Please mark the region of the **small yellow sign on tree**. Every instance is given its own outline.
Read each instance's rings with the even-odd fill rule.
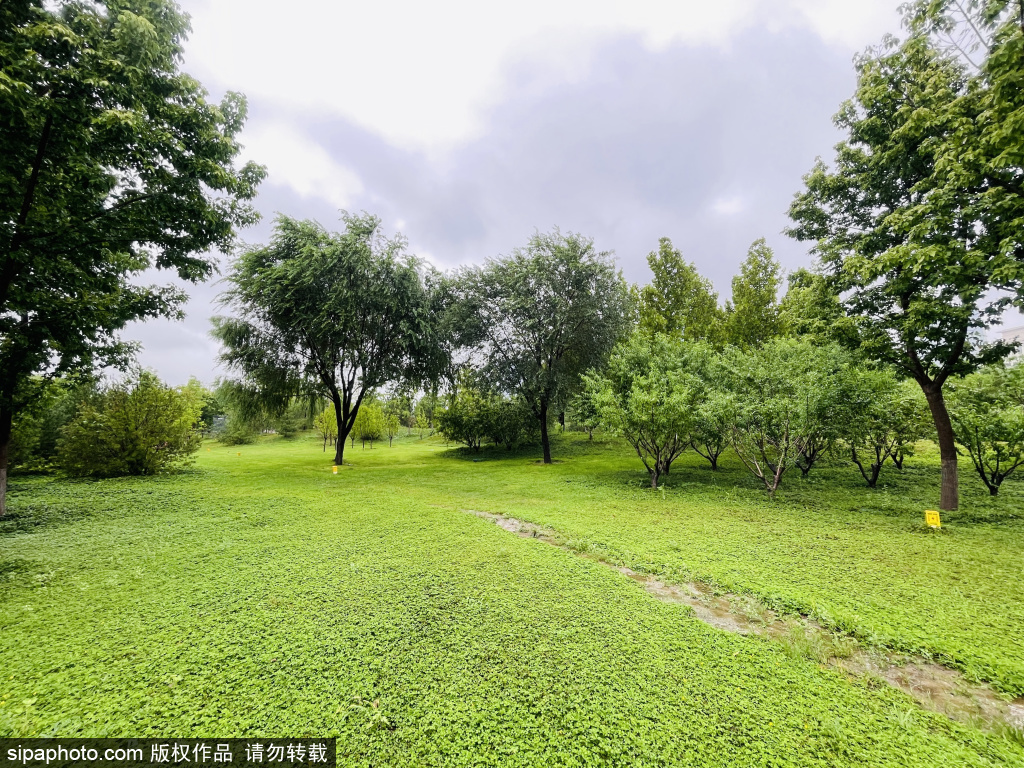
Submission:
[[[925,510],[925,521],[927,526],[934,528],[941,528],[941,523],[939,511],[934,510]]]

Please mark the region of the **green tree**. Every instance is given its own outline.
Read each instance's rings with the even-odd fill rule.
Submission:
[[[374,441],[381,440],[385,432],[385,418],[379,403],[368,399],[361,407],[353,425],[352,434],[361,441],[364,449],[367,441],[372,449]]]
[[[316,415],[313,420],[314,427],[323,440],[323,451],[326,452],[326,448],[329,442],[332,446],[337,438],[337,420],[333,404]]]
[[[768,340],[783,335],[783,326],[778,299],[781,282],[781,267],[774,257],[773,251],[762,237],[752,244],[742,265],[740,274],[734,277],[732,283],[732,298],[726,307],[726,340],[733,345],[746,349],[756,348]]]
[[[482,362],[481,372],[489,389],[519,395],[533,413],[540,429],[544,463],[551,463],[548,423],[554,407],[566,402],[576,389],[583,372],[602,363],[624,330],[628,290],[609,253],[596,251],[593,241],[576,234],[563,235],[557,231],[533,236],[527,246],[502,259],[489,261],[485,267],[464,269],[461,276],[463,322],[466,329],[465,342]]]
[[[668,474],[672,464],[688,447],[692,438],[694,408],[700,389],[699,381],[685,370],[681,342],[661,334],[650,337],[645,333],[638,333],[614,349],[603,374],[590,373],[585,380],[585,396],[592,402],[601,424],[612,433],[623,436],[634,449],[649,473],[651,488],[657,488],[660,477]]]
[[[378,387],[408,377],[424,360],[436,354],[438,313],[421,262],[404,253],[405,243],[401,238],[387,239],[380,232],[380,222],[375,216],[343,214],[345,231],[332,234],[315,222],[278,217],[270,244],[245,249],[232,264],[223,300],[238,316],[214,318],[214,335],[223,345],[221,361],[240,376],[234,387],[251,406],[280,411],[295,397],[321,396],[333,404],[337,421],[336,464],[343,463],[344,449],[365,396]]]
[[[884,464],[891,459],[900,469],[906,455],[913,450],[913,444],[927,435],[927,409],[918,386],[913,382],[900,382],[890,369],[874,370],[858,367],[851,369],[843,390],[843,412],[840,421],[842,438],[849,450],[851,458],[869,487],[875,487]]]
[[[951,400],[951,414],[957,441],[969,455],[980,478],[993,496],[997,495],[1002,482],[1024,463],[1024,365],[1018,364],[1009,368],[994,366],[972,374],[954,385]]]
[[[102,390],[97,398],[81,407],[77,416],[64,430],[58,449],[59,464],[69,475],[105,477],[128,475],[151,475],[188,464],[201,443],[202,388],[194,381],[183,387],[173,388],[163,384],[153,373],[142,371],[129,378]]]
[[[736,413],[735,397],[728,390],[728,378],[722,355],[706,343],[692,343],[683,345],[682,352],[685,368],[695,379],[694,385],[699,391],[692,413],[692,423],[690,447],[708,461],[712,470],[717,471],[719,457],[730,444]]]
[[[732,447],[747,468],[773,496],[787,471],[796,465],[806,473],[827,447],[837,426],[837,381],[841,378],[845,362],[841,353],[835,346],[822,348],[814,345],[808,340],[772,339],[759,348],[749,351],[732,348],[727,351],[726,361],[729,367],[729,387],[735,398],[735,419],[732,432]]]
[[[464,370],[459,373],[453,389],[446,398],[445,406],[434,411],[438,429],[445,440],[462,443],[474,451],[479,451],[483,440],[487,437],[488,421],[486,396],[480,389],[470,370]]]
[[[1024,135],[1003,124],[984,129],[1005,99],[1020,99],[970,74],[965,64],[936,48],[924,33],[917,32],[901,43],[893,39],[858,62],[858,91],[836,117],[837,125],[849,135],[838,147],[833,170],[820,161],[805,179],[806,189],[791,206],[792,236],[812,242],[836,290],[843,295],[847,313],[856,319],[862,351],[915,380],[925,394],[934,423],[942,462],[941,508],[950,510],[958,507],[957,449],[944,394],[946,381],[1006,356],[1008,345],[982,343],[981,331],[995,324],[1024,284],[1024,248],[1021,163]],[[1000,133],[1000,156],[990,157],[992,131]],[[1015,44],[1019,63],[1020,31],[1008,32],[999,33]],[[964,163],[971,173],[957,170]]]
[[[780,321],[784,335],[809,338],[818,344],[838,343],[850,348],[859,347],[855,320],[847,316],[840,299],[825,276],[816,271],[801,268],[789,274],[787,291],[779,306]]]
[[[118,340],[118,332],[130,321],[157,316],[176,316],[185,295],[176,288],[147,286],[134,279],[147,268],[170,269],[185,281],[203,280],[213,271],[209,249],[230,247],[236,229],[257,219],[248,204],[264,172],[257,166],[233,167],[246,110],[243,98],[230,93],[220,105],[210,103],[200,83],[178,70],[189,22],[172,0],[129,0],[86,2],[20,0],[0,4],[0,235],[0,515],[5,511],[8,450],[14,416],[44,394],[40,381],[104,365],[125,366],[132,348]]]
[[[718,305],[718,299],[710,281],[699,273],[695,264],[686,262],[680,251],[674,248],[669,238],[660,238],[658,251],[651,252],[646,259],[653,274],[652,282],[641,289],[639,297],[639,324],[648,334],[661,333],[678,336],[687,340],[719,340],[721,336],[722,312]]]

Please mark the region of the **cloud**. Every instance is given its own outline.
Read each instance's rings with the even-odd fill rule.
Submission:
[[[405,148],[428,148],[456,143],[482,134],[481,111],[503,99],[503,75],[510,62],[526,57],[540,63],[550,79],[572,82],[586,66],[592,50],[611,38],[636,34],[651,51],[677,44],[725,46],[743,31],[772,31],[801,26],[851,52],[897,28],[896,0],[796,0],[680,0],[671,3],[660,0],[522,0],[513,4],[480,3],[469,0],[377,0],[373,2],[294,0],[285,6],[271,0],[185,0],[182,5],[193,17],[193,33],[187,49],[187,64],[206,84],[244,91],[252,99],[274,104],[283,112],[340,116]]]
[[[628,280],[648,280],[645,256],[666,235],[727,295],[730,281],[751,242],[764,235],[789,269],[808,264],[807,247],[783,237],[787,207],[817,155],[828,155],[839,136],[829,118],[854,89],[851,53],[895,26],[894,2],[866,0],[852,13],[849,3],[829,0],[729,0],[714,4],[527,2],[513,6],[444,2],[313,5],[311,0],[294,0],[285,11],[260,0],[190,0],[195,31],[184,68],[214,90],[230,88],[248,93],[251,115],[243,136],[247,156],[268,166],[270,173],[257,202],[264,222],[242,234],[247,243],[266,241],[276,212],[338,226],[339,207],[380,214],[389,233],[401,228],[415,252],[444,268],[497,256],[525,243],[533,231],[558,227],[592,236],[600,249],[615,251]],[[193,286],[185,322],[137,324],[128,334],[145,344],[142,361],[176,383],[194,374],[209,382],[218,372],[208,329],[220,285]]]
[[[293,126],[278,121],[259,121],[246,128],[240,138],[244,148],[241,157],[242,162],[252,160],[266,166],[268,171],[267,184],[286,186],[306,199],[319,197],[339,209],[348,207],[356,197],[363,192],[363,183],[354,172],[336,162],[326,150]]]

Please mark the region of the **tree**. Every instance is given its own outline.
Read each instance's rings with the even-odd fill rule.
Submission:
[[[520,396],[539,424],[544,464],[552,463],[548,429],[552,406],[568,401],[583,372],[602,363],[622,333],[627,305],[627,288],[609,253],[596,251],[593,241],[576,234],[563,235],[557,232],[533,235],[527,246],[502,259],[489,261],[483,268],[468,268],[461,273],[462,309],[468,346],[481,362],[481,373],[490,389]]]
[[[231,286],[221,299],[238,317],[215,317],[213,335],[223,343],[222,361],[240,376],[234,386],[255,407],[283,410],[293,397],[322,396],[333,404],[337,421],[336,464],[342,464],[345,445],[367,392],[410,375],[435,351],[438,312],[420,262],[404,253],[405,243],[401,238],[387,239],[380,232],[380,220],[370,215],[345,214],[345,231],[332,234],[315,222],[278,217],[270,244],[245,249],[233,263],[227,281]]]
[[[732,444],[739,458],[751,473],[763,483],[769,494],[774,495],[786,471],[802,462],[808,471],[836,426],[835,383],[842,373],[843,359],[836,347],[819,348],[807,340],[772,339],[756,350],[748,351],[732,348],[726,352],[729,369],[729,387],[735,398],[736,415],[732,431]]]
[[[995,366],[976,372],[954,385],[951,400],[951,415],[958,442],[969,455],[979,476],[993,497],[997,494],[1002,482],[1024,463],[1024,365],[1019,364],[1009,368]]]
[[[383,438],[385,427],[385,419],[380,405],[376,402],[371,400],[363,404],[358,413],[353,426],[352,434],[361,441],[364,449],[366,442],[370,442],[370,449],[372,450],[373,442]]]
[[[673,248],[670,238],[660,238],[659,250],[648,254],[647,261],[653,275],[652,282],[641,289],[639,297],[639,324],[648,334],[661,333],[678,336],[687,340],[718,340],[721,335],[722,313],[718,305],[718,298],[709,280],[698,273],[695,264],[684,261],[680,251]]]
[[[69,475],[105,477],[128,475],[151,475],[186,465],[201,443],[201,414],[204,397],[201,386],[194,380],[184,387],[174,388],[164,385],[152,372],[140,371],[131,377],[101,391],[96,399],[82,406],[77,416],[65,429],[57,451],[60,465]]]
[[[730,444],[736,413],[735,397],[728,390],[727,372],[721,354],[705,343],[689,343],[681,348],[685,368],[694,378],[694,385],[699,392],[695,400],[692,416],[690,447],[709,462],[712,471],[717,471],[719,457]]]
[[[981,342],[983,330],[995,324],[1024,283],[1024,131],[1014,129],[1024,121],[1020,83],[1024,53],[1021,30],[1008,22],[998,27],[981,72],[972,73],[970,65],[940,48],[929,37],[932,22],[942,27],[944,15],[956,2],[916,3],[908,12],[911,34],[902,44],[893,38],[858,62],[858,91],[835,118],[849,138],[838,145],[834,170],[819,162],[805,179],[806,191],[797,197],[789,212],[796,225],[789,232],[799,239],[813,241],[837,292],[844,294],[847,313],[856,318],[863,351],[915,380],[925,394],[934,423],[942,462],[941,507],[948,510],[958,508],[957,454],[954,431],[943,395],[946,382],[1006,356],[1009,346]],[[967,1],[966,7],[979,9],[981,4]]]
[[[323,451],[326,452],[326,448],[329,442],[333,445],[337,438],[337,420],[333,404],[316,415],[313,421],[314,427],[323,440]]]
[[[859,346],[855,320],[846,315],[841,301],[824,275],[802,267],[788,275],[788,289],[779,306],[780,321],[784,335],[807,338],[820,345],[835,343],[854,349]]]
[[[872,370],[858,367],[851,370],[843,389],[843,413],[840,420],[842,437],[850,452],[851,458],[869,487],[876,487],[880,472],[887,460],[891,460],[901,469],[904,457],[911,450],[914,443],[926,435],[926,410],[919,387],[913,382],[900,382],[890,369]]]
[[[256,221],[256,213],[244,202],[252,198],[264,171],[256,165],[234,168],[246,109],[243,97],[230,93],[220,105],[210,103],[200,83],[177,69],[189,22],[171,0],[130,0],[85,2],[21,0],[0,5],[0,242],[0,515],[5,511],[8,450],[14,416],[42,395],[45,380],[102,366],[123,366],[130,360],[131,346],[120,342],[117,334],[129,321],[158,316],[176,316],[185,295],[177,288],[144,286],[135,277],[148,268],[170,269],[185,281],[201,281],[213,271],[210,248],[228,249],[237,228]]]
[[[652,338],[643,333],[638,333],[615,348],[603,374],[590,373],[585,379],[585,396],[592,402],[601,424],[612,433],[622,435],[634,449],[649,473],[651,488],[657,488],[660,477],[669,473],[672,464],[691,443],[694,407],[700,387],[697,379],[685,371],[680,341],[658,333]]]
[[[461,443],[474,451],[479,451],[486,434],[486,421],[484,396],[473,384],[467,374],[463,374],[460,378],[456,390],[448,395],[446,406],[437,412],[437,420],[439,431],[446,441],[453,441]]]
[[[383,419],[384,431],[388,438],[390,447],[392,446],[394,437],[398,434],[401,425],[398,414],[391,412],[384,412]]]
[[[729,343],[745,349],[756,348],[768,340],[782,335],[783,328],[778,299],[778,294],[781,283],[781,267],[763,237],[752,244],[742,265],[740,274],[734,277],[732,283],[732,298],[726,309],[726,338]]]

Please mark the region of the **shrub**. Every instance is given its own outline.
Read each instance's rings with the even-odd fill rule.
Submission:
[[[142,371],[131,377],[100,391],[93,401],[83,404],[77,416],[64,429],[58,448],[58,463],[69,475],[104,477],[128,475],[150,475],[188,464],[201,442],[200,428],[203,400],[199,388],[192,384],[174,389],[162,383],[153,373]]]

